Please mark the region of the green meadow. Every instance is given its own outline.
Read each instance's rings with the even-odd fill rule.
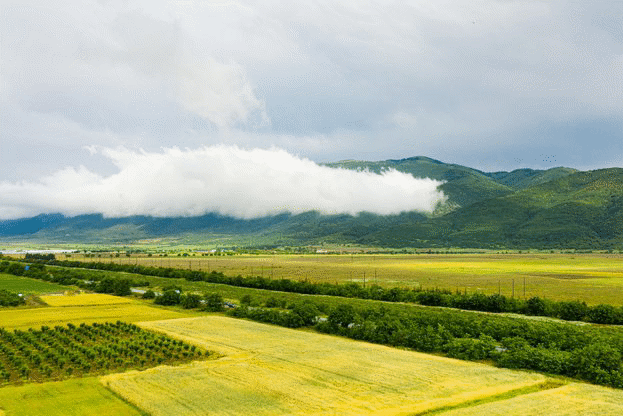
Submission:
[[[68,287],[29,278],[0,273],[0,289],[4,289],[12,292],[16,292],[26,294],[40,294],[56,292],[62,292],[68,289]]]

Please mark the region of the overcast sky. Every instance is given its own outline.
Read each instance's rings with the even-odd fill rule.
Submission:
[[[423,155],[488,171],[565,166],[583,169],[623,166],[623,1],[313,1],[89,1],[3,1],[0,7],[0,182],[14,187],[21,181],[44,182],[65,169],[84,170],[104,178],[121,171],[109,150],[163,155],[176,147],[186,152],[219,145],[241,150],[282,149],[304,161],[328,162],[346,159],[381,160]]]

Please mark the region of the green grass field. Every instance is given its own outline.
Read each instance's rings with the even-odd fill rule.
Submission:
[[[5,289],[11,292],[27,294],[41,294],[58,292],[62,292],[68,290],[68,287],[34,279],[6,274],[0,273],[0,289]]]
[[[202,256],[176,257],[154,257],[140,256],[112,258],[102,257],[99,261],[162,267],[169,267],[209,271],[218,271],[231,276],[243,276],[256,275],[278,279],[307,280],[317,282],[375,284],[387,287],[435,288],[492,294],[500,292],[505,295],[526,298],[537,296],[554,300],[581,300],[591,305],[603,303],[619,306],[623,305],[623,254],[560,254],[538,253],[516,254],[475,254],[349,255],[245,255],[206,257]],[[71,260],[92,261],[99,260],[73,254]]]
[[[7,386],[0,389],[0,415],[3,410],[7,416],[65,416],[69,415],[76,416],[89,416],[93,415],[110,416],[136,416],[146,414],[125,402],[106,388],[99,382],[97,377],[86,377],[88,378],[73,379],[60,382],[53,382],[29,384],[18,386]]]

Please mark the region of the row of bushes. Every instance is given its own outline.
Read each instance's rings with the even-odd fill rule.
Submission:
[[[61,261],[51,260],[46,263],[67,267],[106,270],[169,278],[180,278],[192,281],[203,281],[241,287],[307,294],[314,294],[386,301],[415,303],[430,306],[438,306],[498,313],[507,312],[539,316],[545,316],[574,321],[583,321],[601,324],[623,325],[623,308],[605,304],[589,306],[579,301],[564,301],[558,302],[535,297],[525,300],[507,297],[500,294],[487,295],[480,293],[453,293],[449,291],[400,288],[396,287],[388,289],[375,285],[364,287],[355,283],[342,284],[314,283],[307,281],[295,281],[287,279],[273,279],[256,276],[243,278],[242,276],[229,277],[219,272],[208,272],[168,268],[148,267],[137,265],[126,265],[110,263],[93,262]]]
[[[170,286],[163,289],[163,294],[157,294],[150,290],[147,291],[141,296],[145,299],[154,299],[154,303],[165,306],[170,306],[179,305],[185,309],[193,309],[197,308],[211,312],[218,312],[224,310],[224,299],[219,293],[206,293],[202,295],[191,293],[183,293],[182,288]]]
[[[261,322],[273,324],[290,328],[297,328],[314,325],[317,322],[320,311],[314,303],[310,302],[303,302],[290,305],[289,310],[283,310],[274,308],[254,307],[250,307],[246,305],[233,309],[228,313],[232,316],[242,318],[246,318]]]

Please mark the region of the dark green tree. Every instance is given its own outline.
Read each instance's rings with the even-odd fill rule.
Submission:
[[[184,295],[183,295],[181,299],[181,306],[185,309],[190,309],[197,308],[200,306],[201,296],[200,296],[196,294],[189,293]]]
[[[224,302],[223,298],[220,294],[216,293],[209,293],[204,296],[205,304],[205,311],[218,312],[224,310]]]
[[[355,310],[351,305],[347,304],[340,304],[334,308],[331,312],[328,317],[328,321],[332,326],[337,327],[341,327],[345,328],[355,321]]]

